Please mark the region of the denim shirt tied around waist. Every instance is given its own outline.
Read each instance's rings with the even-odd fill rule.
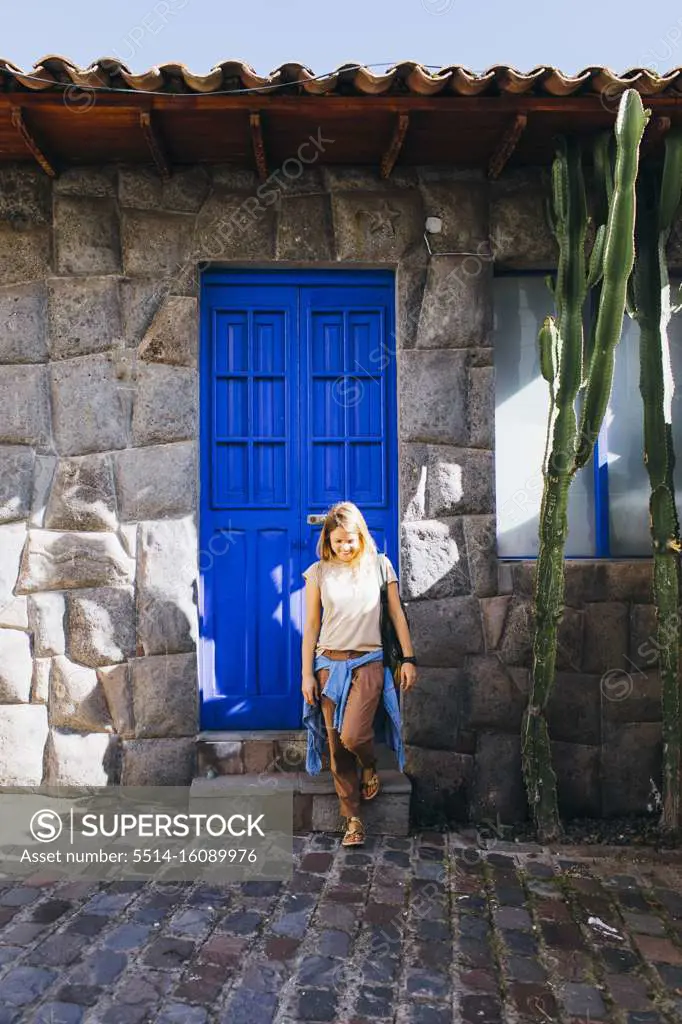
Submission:
[[[316,654],[313,670],[329,669],[329,676],[321,693],[335,703],[335,709],[333,722],[335,730],[341,731],[347,701],[350,690],[353,670],[357,667],[376,660],[383,660],[383,651],[379,649],[355,657],[342,660],[333,660],[322,654]],[[398,697],[392,673],[388,666],[384,666],[384,680],[382,698],[375,720],[375,741],[386,743],[395,753],[400,770],[404,769],[405,758],[401,732],[401,719]],[[310,705],[304,701],[303,708],[303,724],[307,731],[306,771],[313,776],[321,771],[321,760],[327,739],[325,724],[320,702]]]

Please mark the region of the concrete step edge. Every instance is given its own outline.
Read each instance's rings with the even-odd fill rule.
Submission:
[[[190,797],[222,796],[226,793],[248,789],[285,792],[290,791],[301,794],[325,796],[335,794],[331,772],[322,772],[316,776],[311,776],[304,772],[262,774],[221,775],[210,779],[197,776],[190,785]],[[400,771],[387,769],[378,772],[381,782],[381,788],[378,799],[382,792],[407,796],[411,795],[412,785],[410,779]]]

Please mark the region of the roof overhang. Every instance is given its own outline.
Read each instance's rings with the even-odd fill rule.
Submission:
[[[446,165],[483,170],[495,178],[505,166],[547,165],[554,154],[554,137],[561,132],[587,137],[613,125],[620,94],[626,87],[637,87],[653,115],[643,143],[645,151],[656,151],[670,126],[682,127],[682,73],[679,69],[662,76],[638,69],[620,77],[600,67],[569,77],[547,67],[522,75],[510,68],[496,68],[477,76],[458,66],[432,74],[416,65],[400,65],[384,76],[374,76],[365,68],[342,69],[321,81],[300,66],[286,65],[267,79],[260,79],[244,65],[222,65],[206,76],[193,76],[180,65],[168,65],[134,77],[115,61],[102,61],[85,71],[59,58],[48,58],[29,74],[0,62],[0,163],[36,160],[47,174],[55,175],[66,166],[108,163],[154,164],[165,175],[176,165],[223,164],[254,168],[263,180],[288,160],[300,158],[300,147],[322,138],[314,162],[378,167],[387,178],[395,165]]]

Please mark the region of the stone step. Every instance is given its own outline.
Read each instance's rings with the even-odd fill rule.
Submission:
[[[335,793],[331,772],[323,772],[316,776],[311,776],[304,772],[284,772],[272,775],[268,780],[268,788],[293,793],[294,832],[315,831],[334,832],[341,827],[338,798]],[[391,769],[380,769],[381,791],[374,800],[362,805],[363,822],[368,833],[401,836],[409,834],[411,782],[402,772]],[[263,775],[256,773],[218,775],[212,778],[198,777],[192,781],[189,798],[230,798],[231,793],[241,793],[252,787],[263,790]]]
[[[252,773],[293,773],[305,771],[307,734],[305,730],[278,731],[274,730],[256,731],[205,731],[198,734],[196,741],[197,763],[197,775],[205,777],[236,775],[241,776]],[[380,743],[377,747],[377,762],[379,769],[394,769],[396,765],[395,757],[390,749]]]

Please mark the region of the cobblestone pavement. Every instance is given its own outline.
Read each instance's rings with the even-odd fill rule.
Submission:
[[[285,883],[254,882],[228,885],[64,882],[37,875],[22,882],[0,882],[0,1023],[83,1024],[294,1024],[300,1022],[427,1024],[496,1024],[603,1021],[636,1024],[682,1021],[682,867],[645,861],[590,859],[589,850],[553,855],[539,847],[499,843],[483,852],[466,836],[425,833],[406,839],[371,837],[362,850],[342,850],[335,835],[296,836],[294,877]]]

